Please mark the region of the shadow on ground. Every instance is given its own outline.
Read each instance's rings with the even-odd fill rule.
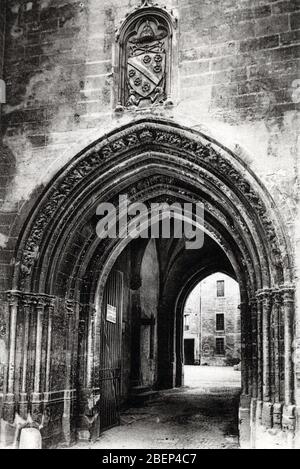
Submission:
[[[239,385],[240,379],[239,373],[229,369],[216,369],[204,370],[200,367],[194,367],[196,370],[188,370],[195,380],[186,379],[189,385],[182,388],[161,392],[157,399],[139,408],[131,408],[121,413],[121,425],[103,433],[97,442],[90,444],[80,444],[76,447],[96,449],[152,449],[156,448],[173,449],[238,449],[238,408],[240,389]],[[219,386],[222,381],[225,386]]]

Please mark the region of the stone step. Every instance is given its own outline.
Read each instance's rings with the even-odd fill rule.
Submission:
[[[153,400],[159,396],[159,392],[157,391],[150,390],[148,391],[143,392],[136,394],[131,394],[130,399],[130,404],[137,406],[143,405],[145,403]]]
[[[140,394],[144,392],[150,391],[152,389],[149,386],[145,385],[138,385],[131,388],[131,394],[133,395]]]

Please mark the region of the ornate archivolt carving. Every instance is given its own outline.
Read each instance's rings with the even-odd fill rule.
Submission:
[[[98,279],[97,273],[102,272],[106,262],[107,256],[116,248],[116,241],[107,239],[101,241],[96,250],[92,246],[96,239],[91,237],[87,242],[82,256],[72,274],[73,282],[75,278],[81,278],[78,269],[85,261],[86,271],[85,283],[89,286],[90,301],[93,301],[95,291],[94,290],[95,286],[93,282]],[[241,237],[240,236],[241,243],[240,247],[241,251],[241,257],[239,271],[239,278],[248,292],[255,293],[255,276],[253,260],[249,257],[247,249]],[[224,237],[220,235],[217,228],[213,228],[212,224],[206,221],[204,225],[205,229],[210,233],[212,237],[222,248],[227,255],[232,259],[232,249]],[[164,187],[164,190],[170,190],[170,194],[168,198],[169,203],[178,202],[181,196],[179,189],[177,199],[175,188],[166,184],[174,181],[171,177],[161,176],[155,177],[155,181],[160,184],[159,187]],[[157,194],[158,186],[153,185],[147,193],[148,202],[146,204],[150,203],[157,200]],[[135,191],[131,202],[141,201],[141,193]],[[228,230],[231,230],[222,215],[221,218]],[[87,252],[90,260],[88,265],[84,256]],[[164,196],[159,196],[164,203],[166,200]],[[134,189],[134,185],[127,189],[131,192],[131,187]],[[145,184],[148,188],[148,182],[146,179]],[[141,191],[143,191],[143,186],[140,186]],[[201,201],[198,197],[195,201]],[[214,214],[218,218],[219,213]],[[76,290],[72,285],[72,291]],[[92,276],[89,275],[92,271]]]
[[[6,292],[6,297],[8,305],[19,305],[26,306],[30,305],[43,306],[49,306],[53,307],[55,301],[55,297],[50,295],[28,292],[19,291],[15,290],[11,290]]]
[[[40,247],[44,233],[54,216],[63,206],[67,202],[70,195],[80,184],[86,183],[96,170],[101,170],[108,160],[122,158],[127,152],[148,146],[149,151],[158,149],[160,153],[167,151],[175,152],[180,151],[180,156],[185,158],[187,163],[192,162],[208,170],[206,177],[210,178],[209,173],[213,173],[215,177],[211,182],[215,185],[218,178],[221,182],[219,187],[228,188],[236,193],[241,200],[241,205],[247,202],[250,209],[248,213],[252,213],[254,227],[259,221],[264,230],[265,236],[269,244],[273,262],[281,267],[282,256],[275,229],[263,201],[238,170],[215,149],[212,145],[203,143],[197,136],[191,137],[169,126],[165,129],[161,129],[159,125],[150,122],[138,125],[135,131],[128,129],[122,131],[122,137],[112,137],[97,144],[94,151],[90,149],[69,167],[48,191],[47,197],[41,205],[22,252],[21,267],[21,277],[25,278],[30,275],[32,267],[39,256]]]
[[[283,284],[272,288],[266,288],[257,290],[256,295],[257,300],[265,299],[269,301],[273,304],[283,304],[284,301],[294,303],[295,286],[292,284]]]
[[[178,185],[178,180],[174,177],[162,174],[156,174],[140,180],[136,183],[131,183],[131,185],[126,187],[126,193],[129,199],[132,203],[142,201],[150,207],[149,203],[158,202],[165,202],[172,203],[185,200],[194,203],[200,202],[204,204],[205,209],[209,214],[213,215],[215,219],[222,223],[238,242],[244,254],[244,263],[249,266],[254,263],[247,254],[247,248],[241,235],[241,231],[245,237],[251,239],[251,234],[248,227],[244,222],[238,211],[235,214],[235,224],[230,217],[227,217],[218,209],[190,188],[194,185],[190,180],[191,187],[184,190]],[[118,207],[119,190],[117,187],[106,200]],[[81,255],[85,255],[87,251],[86,247],[87,243],[83,248]],[[158,192],[162,195],[157,196]],[[92,235],[91,242],[94,239]],[[163,189],[164,194],[161,193]]]

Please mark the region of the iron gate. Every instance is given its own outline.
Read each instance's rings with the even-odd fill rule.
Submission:
[[[121,364],[122,322],[123,284],[123,277],[121,272],[117,271],[112,271],[109,276],[105,287],[101,317],[101,327],[100,368],[99,377],[100,381],[99,385],[100,391],[100,432],[119,424],[119,410],[121,387]]]

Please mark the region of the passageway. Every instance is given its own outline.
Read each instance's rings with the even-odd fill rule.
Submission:
[[[240,390],[240,373],[231,367],[185,367],[185,379],[189,386],[161,392],[158,398],[142,407],[128,409],[121,414],[121,425],[103,433],[94,444],[80,443],[75,447],[86,449],[126,449],[130,448],[147,449],[155,448],[174,449],[202,448],[207,449],[238,449],[238,405]]]
[[[11,446],[15,436],[14,420],[17,412],[21,418],[34,418],[39,425],[43,424],[43,447],[48,448],[61,443],[70,445],[79,440],[99,440],[95,447],[151,448],[237,447],[237,404],[240,390],[235,384],[227,386],[225,379],[221,390],[207,377],[193,387],[183,389],[184,341],[184,307],[188,296],[195,286],[212,274],[221,273],[239,284],[240,295],[238,318],[240,322],[241,352],[240,445],[244,448],[261,446],[263,432],[274,435],[273,428],[284,445],[293,439],[296,426],[295,408],[294,335],[294,287],[288,245],[281,227],[281,220],[266,189],[239,157],[202,134],[161,119],[146,117],[111,132],[105,139],[99,140],[78,155],[58,173],[43,191],[36,203],[27,204],[11,233],[11,247],[14,257],[4,306],[5,328],[4,343],[8,344],[2,414],[4,443]],[[189,229],[195,225],[201,243],[191,250],[187,235],[175,237],[175,223],[170,223],[168,235],[148,236],[148,222],[141,225],[148,237],[135,238],[135,220],[128,216],[125,236],[101,238],[97,233],[100,219],[98,203],[109,203],[113,214],[122,219],[122,208],[119,203],[124,194],[131,204],[143,202],[147,221],[150,216],[151,226],[161,227],[164,221],[178,219],[167,210],[152,220],[151,204],[190,204],[181,217]],[[224,279],[218,278],[214,288],[218,302],[214,319],[214,341],[205,344],[202,356],[209,367],[222,364],[208,361],[213,346],[227,366],[235,363],[226,356],[225,313],[218,290]],[[119,423],[119,407],[156,393],[161,392],[159,400],[142,408],[127,410],[122,416],[120,428],[108,429]],[[203,210],[194,212],[199,203]],[[199,368],[200,374],[210,370]]]

